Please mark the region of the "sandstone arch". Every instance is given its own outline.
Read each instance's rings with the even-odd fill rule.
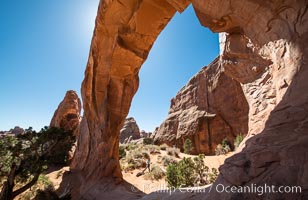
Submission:
[[[139,82],[138,73],[141,66],[145,60],[156,38],[177,11],[182,11],[189,5],[189,1],[161,0],[125,0],[109,1],[101,0],[99,7],[96,22],[87,68],[85,74],[85,78],[82,85],[82,95],[85,116],[82,122],[80,137],[74,160],[71,167],[74,170],[82,171],[84,175],[85,181],[89,180],[93,181],[102,179],[104,177],[114,177],[118,183],[122,180],[122,175],[120,170],[118,153],[119,135],[120,130],[128,113],[132,98],[137,90]]]
[[[305,82],[308,76],[307,63],[308,24],[308,4],[306,0],[266,0],[262,1],[254,0],[243,1],[239,0],[193,0],[192,3],[201,24],[216,32],[227,32],[225,46],[221,61],[228,75],[241,83],[250,107],[249,120],[249,136],[260,134],[248,141],[246,146],[241,153],[229,159],[221,169],[221,174],[218,181],[227,184],[244,185],[252,182],[263,183],[272,175],[271,183],[285,183],[302,185],[307,195],[308,167],[307,151],[308,109],[308,86]],[[118,160],[118,152],[119,132],[129,109],[132,98],[138,87],[138,71],[145,60],[155,39],[176,12],[184,10],[190,1],[162,0],[101,0],[84,81],[82,85],[82,96],[84,104],[85,116],[79,142],[72,168],[85,174],[84,184],[90,180],[94,182],[107,177],[114,177],[118,181],[122,180]],[[231,194],[219,194],[225,199],[233,198]],[[210,194],[213,199],[222,199],[214,194]],[[295,169],[290,175],[291,169]]]

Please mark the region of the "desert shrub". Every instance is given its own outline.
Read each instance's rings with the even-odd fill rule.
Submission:
[[[172,147],[168,147],[170,148],[167,148],[167,155],[173,156],[179,158],[180,149]]]
[[[209,168],[205,165],[204,160],[204,155],[199,155],[198,157],[190,158],[184,158],[176,164],[169,164],[167,168],[166,178],[167,184],[168,182],[169,187],[173,187],[186,186],[186,187],[199,185],[204,185],[208,184],[216,180],[218,174],[217,170],[213,168],[211,173],[210,171],[209,173]]]
[[[181,177],[180,172],[178,168],[175,164],[170,164],[169,166],[168,164],[166,175],[166,180],[167,182],[169,187],[172,187],[170,186],[177,188],[181,186],[181,179],[180,181]]]
[[[186,139],[184,143],[183,149],[184,147],[184,153],[186,154],[190,154],[193,150],[193,145],[191,140],[190,139]]]
[[[171,164],[175,164],[178,162],[173,158],[175,157],[170,156],[166,155],[168,156],[164,156],[162,159],[163,165],[166,166],[170,165]]]
[[[145,148],[148,152],[149,151],[150,154],[160,154],[160,150],[159,146],[155,145],[145,145],[144,149]]]
[[[53,135],[62,134],[61,138],[53,148],[53,150],[46,154],[46,161],[47,159],[49,165],[52,165],[65,166],[69,164],[69,153],[73,146],[75,142],[75,137],[72,132],[66,132],[63,130],[55,127],[49,128],[46,127],[40,131],[44,133],[43,135],[42,133],[41,139],[42,141],[51,139],[51,142],[53,138],[52,137]],[[52,146],[52,141],[51,143],[50,141],[51,144],[46,144],[46,149],[48,146]],[[42,138],[45,137],[45,139]]]
[[[162,150],[166,150],[169,146],[168,145],[164,143],[165,144],[160,145],[160,149]]]
[[[205,165],[204,158],[205,158],[204,154],[201,154],[196,157],[193,158],[194,162],[194,168],[196,175],[197,173],[196,183],[200,185],[205,184],[208,182],[207,178],[209,177],[207,176],[209,172],[209,167]],[[205,180],[203,179],[206,178]]]
[[[139,146],[135,143],[128,143],[130,144],[126,145],[126,150],[130,151],[133,150],[137,149],[138,147]]]
[[[165,172],[157,165],[153,165],[151,168],[151,171],[145,175],[146,180],[147,179],[154,180],[158,180],[164,177],[165,176]]]
[[[6,199],[12,199],[22,193],[36,184],[40,178],[41,173],[48,168],[48,166],[56,164],[66,164],[68,152],[70,151],[75,141],[72,132],[66,132],[61,129],[44,127],[39,133],[30,128],[26,130],[24,134],[16,136],[17,137],[7,136],[0,139],[0,158],[1,162],[0,175],[0,179],[6,180],[4,184],[2,185],[1,198]],[[15,186],[19,186],[17,190]]]
[[[146,167],[146,159],[150,158],[150,156],[148,152],[144,150],[139,149],[135,149],[126,155],[125,159],[125,161],[124,160],[121,162],[121,168],[125,170],[130,170],[142,168]],[[125,165],[125,163],[126,160],[127,165]]]
[[[26,191],[17,198],[27,200],[34,199],[37,195],[39,190],[40,191],[55,190],[52,183],[46,175],[42,174],[41,174],[38,179],[36,184],[31,187],[31,189]],[[58,199],[58,197],[56,194],[55,199]]]
[[[190,158],[186,158],[184,157],[178,164],[178,168],[180,172],[182,185],[187,187],[192,186],[194,186],[196,178],[195,168],[194,161]]]
[[[126,147],[125,145],[120,145],[119,148],[119,157],[120,159],[125,157],[126,155],[126,149],[125,151]]]
[[[209,183],[214,183],[218,176],[218,170],[216,168],[212,168],[211,172],[212,170],[212,173],[209,173]]]
[[[225,137],[222,141],[222,143],[221,143],[224,148],[229,148],[231,152],[233,146],[232,145],[230,141],[226,138]]]
[[[151,138],[144,138],[143,140],[143,144],[147,145],[152,144],[153,144],[153,139]]]
[[[244,137],[241,133],[238,135],[237,135],[234,141],[234,147],[237,148],[238,148],[241,142],[243,141]]]
[[[226,137],[225,139],[223,139],[221,144],[218,144],[215,150],[215,154],[218,155],[224,155],[231,151],[231,147],[230,143],[227,139]]]

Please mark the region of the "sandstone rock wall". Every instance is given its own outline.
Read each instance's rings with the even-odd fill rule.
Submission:
[[[308,39],[308,6],[306,0],[249,0],[245,1],[239,0],[226,1],[222,0],[193,0],[192,4],[201,23],[215,32],[227,32],[226,42],[222,59],[226,74],[241,83],[249,105],[249,136],[257,135],[247,140],[245,148],[241,152],[230,158],[226,162],[220,169],[221,174],[215,184],[236,185],[262,184],[277,185],[301,185],[304,193],[298,194],[264,194],[263,199],[307,199],[308,184],[308,139],[307,135],[308,125],[308,85],[306,81],[308,76],[307,63],[308,51],[307,47]],[[80,193],[84,199],[91,199],[91,194],[96,194],[101,191],[98,183],[103,181],[105,177],[114,177],[117,181],[121,181],[121,175],[118,158],[119,133],[129,109],[132,98],[138,87],[138,72],[156,38],[172,17],[177,10],[181,11],[188,5],[187,1],[159,0],[129,0],[125,1],[101,0],[92,41],[89,59],[82,88],[82,93],[86,118],[85,123],[88,129],[79,140],[80,149],[76,153],[76,164],[73,169],[82,177]],[[261,199],[257,194],[246,194],[218,193],[213,190],[208,195],[200,194],[200,198],[215,199]]]
[[[214,154],[216,146],[221,143],[224,138],[228,138],[229,141],[233,141],[237,134],[247,134],[248,130],[248,105],[240,84],[236,81],[226,75],[217,57],[214,62],[204,68],[193,77],[189,81],[186,86],[179,91],[175,98],[172,99],[168,117],[161,125],[155,136],[155,143],[160,144],[165,143],[172,146],[183,148],[184,141],[188,138],[192,140],[194,148],[193,153],[197,154],[201,153],[208,154]]]
[[[86,199],[89,194],[88,190],[93,190],[94,185],[101,183],[105,178],[112,177],[118,183],[122,181],[122,176],[119,161],[119,134],[129,110],[133,96],[138,88],[139,82],[138,73],[141,66],[147,57],[152,46],[157,37],[173,16],[177,10],[183,11],[190,2],[185,0],[178,1],[170,0],[127,0],[129,1],[100,0],[94,33],[92,40],[89,58],[81,91],[84,107],[85,123],[88,130],[84,133],[81,133],[77,144],[83,147],[76,150],[74,165],[70,168],[77,173],[82,174],[83,180],[80,192]],[[81,163],[78,159],[84,159]]]
[[[308,84],[304,81],[308,76],[307,56],[308,52],[307,46],[308,40],[308,2],[303,0],[295,1],[290,0],[280,1],[231,1],[227,4],[223,1],[212,0],[208,1],[196,0],[192,3],[201,23],[216,32],[227,32],[221,60],[223,64],[226,74],[241,83],[249,105],[249,134],[246,140],[246,146],[241,152],[226,160],[225,164],[220,169],[220,175],[214,186],[218,184],[231,185],[273,185],[278,186],[293,185],[302,186],[303,193],[291,194],[279,193],[268,193],[262,195],[262,199],[307,199],[308,165],[307,153],[308,109]],[[230,194],[225,193],[221,194],[214,191],[207,195],[207,199],[260,199],[257,194],[240,193]]]
[[[139,139],[141,138],[141,134],[138,126],[134,118],[130,117],[126,119],[122,128],[120,131],[120,143],[125,143],[123,142],[129,138],[131,138],[133,140]]]
[[[81,114],[81,102],[76,92],[71,90],[66,92],[67,93],[55,112],[50,123],[50,127],[55,127],[62,128],[67,131],[73,131],[75,135],[76,135],[81,119],[80,112]]]

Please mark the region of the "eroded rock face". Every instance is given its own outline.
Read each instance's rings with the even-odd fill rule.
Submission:
[[[123,142],[129,138],[131,138],[133,140],[139,139],[141,138],[141,134],[138,126],[134,118],[131,117],[126,119],[122,128],[120,131],[120,143],[125,143]]]
[[[308,92],[308,85],[304,80],[308,78],[307,62],[308,50],[306,45],[308,41],[308,8],[307,1],[294,1],[290,0],[280,1],[231,1],[229,5],[221,1],[212,0],[208,1],[195,0],[193,4],[197,14],[202,24],[217,32],[227,32],[223,53],[221,58],[226,74],[241,83],[249,105],[249,131],[245,148],[239,153],[226,160],[225,164],[220,169],[220,175],[214,186],[218,184],[243,186],[258,185],[292,186],[297,185],[302,187],[302,193],[267,193],[262,195],[262,199],[307,199],[308,181],[308,159],[307,155],[308,149],[307,143],[308,139]],[[214,191],[208,194],[208,199],[259,199],[259,195],[246,193],[236,194],[218,193]]]
[[[25,130],[22,128],[18,126],[15,126],[14,128],[9,131],[9,133],[15,135],[16,136],[24,134]]]
[[[193,0],[193,5],[200,22],[205,26],[216,32],[228,32],[222,58],[226,74],[241,83],[249,105],[249,136],[257,135],[247,140],[246,146],[241,152],[230,158],[226,162],[220,169],[221,174],[215,184],[236,185],[262,184],[275,185],[302,185],[302,194],[269,193],[262,195],[264,199],[307,199],[308,181],[308,147],[307,143],[308,117],[308,86],[307,82],[308,72],[307,63],[308,51],[307,47],[308,39],[307,31],[308,23],[307,0],[284,0],[278,1],[266,0],[262,1],[256,0],[243,1],[239,0],[228,1],[222,0]],[[103,182],[104,177],[114,177],[118,181],[122,180],[118,159],[119,134],[129,109],[132,98],[138,87],[138,72],[157,36],[169,21],[177,10],[181,11],[187,6],[187,1],[143,0],[112,1],[102,0],[100,4],[88,63],[82,88],[82,94],[88,131],[79,141],[80,148],[75,155],[85,154],[83,158],[75,156],[84,162],[77,162],[74,168],[81,175],[82,185],[80,192],[85,198],[100,190],[91,191],[91,187],[99,182]],[[208,195],[200,194],[200,198],[217,199],[259,199],[258,194],[246,194],[218,193],[213,190]]]
[[[155,143],[161,144],[165,143],[171,146],[182,148],[184,143],[187,138],[191,139],[194,145],[194,154],[214,154],[216,146],[221,143],[224,138],[228,138],[229,141],[233,141],[238,134],[247,134],[248,128],[248,105],[240,84],[225,74],[218,57],[214,62],[197,73],[178,93],[175,98],[172,99],[168,117],[161,125],[155,136]]]
[[[88,196],[93,185],[103,182],[104,178],[111,177],[118,183],[122,181],[122,176],[119,161],[119,134],[129,110],[131,103],[133,97],[138,88],[139,82],[138,73],[141,66],[147,57],[150,50],[154,42],[159,34],[177,11],[184,10],[190,1],[183,0],[179,1],[169,0],[142,0],[114,1],[101,0],[96,20],[96,25],[92,41],[88,63],[85,74],[85,78],[82,84],[82,96],[84,107],[85,122],[88,129],[86,134],[81,133],[77,143],[83,147],[77,149],[75,154],[76,160],[72,168],[77,173],[82,174],[83,180],[80,192],[83,196]],[[86,154],[81,158],[84,148],[87,149]],[[78,162],[78,158],[86,160],[83,162]]]
[[[62,128],[66,131],[72,131],[76,136],[77,129],[79,126],[81,118],[80,116],[81,110],[81,102],[76,92],[71,90],[69,92],[68,90],[64,98],[58,107],[54,114],[50,124],[50,127],[55,127]]]

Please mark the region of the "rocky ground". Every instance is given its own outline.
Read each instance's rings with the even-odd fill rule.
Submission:
[[[131,185],[127,187],[118,191],[120,196],[126,190],[130,190],[134,193],[135,192],[142,195],[140,197],[144,196],[144,194],[149,194],[161,190],[167,189],[167,183],[164,176],[158,180],[152,179],[148,177],[149,172],[146,170],[143,176],[136,177],[137,173],[141,172],[146,168],[142,167],[136,169],[125,169],[125,167],[122,167],[122,171],[124,180]],[[62,180],[64,173],[70,173],[69,167],[64,167],[62,168],[55,168],[50,170],[51,172],[46,174],[56,191],[61,185]],[[210,168],[215,168],[217,169],[224,163],[225,159],[229,157],[235,153],[231,152],[225,155],[213,156],[205,156],[204,161],[206,165]],[[163,165],[163,162],[160,161],[162,157],[168,156],[168,150],[159,150],[159,152],[154,153],[150,154],[151,166],[155,165],[160,167],[164,171],[166,171],[166,166]],[[172,156],[177,162],[185,157],[195,157],[195,155],[190,155],[182,153],[178,153],[178,157]],[[121,162],[122,166],[128,165],[124,158]],[[145,144],[140,146],[146,146]],[[155,146],[154,144],[150,146]],[[157,145],[157,150],[159,147]]]

